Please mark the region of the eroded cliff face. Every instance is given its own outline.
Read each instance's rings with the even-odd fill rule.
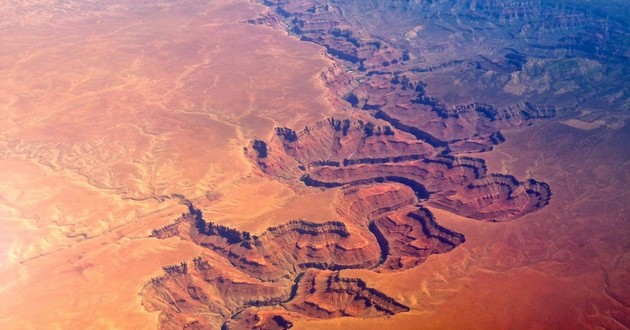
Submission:
[[[335,63],[320,76],[329,91],[332,105],[346,111],[341,115],[315,122],[303,128],[277,127],[270,137],[253,140],[244,149],[245,156],[251,161],[257,173],[285,183],[299,193],[307,194],[315,190],[335,189],[337,194],[333,205],[338,217],[322,224],[296,219],[256,235],[210,222],[194,206],[174,224],[153,232],[155,237],[163,239],[176,236],[191,241],[208,250],[194,261],[165,269],[165,274],[147,284],[142,291],[143,301],[149,310],[160,311],[162,328],[221,326],[227,329],[287,329],[299,318],[380,317],[406,312],[409,308],[369,286],[359,278],[343,278],[343,269],[367,269],[377,272],[394,272],[417,267],[431,256],[449,252],[465,242],[465,236],[441,225],[425,205],[442,209],[472,219],[490,222],[512,221],[549,205],[552,193],[548,184],[529,178],[523,180],[508,174],[488,173],[484,160],[469,154],[484,152],[505,141],[502,131],[533,124],[539,121],[569,114],[587,100],[571,95],[595,93],[591,85],[572,88],[551,83],[534,89],[518,79],[538,80],[541,57],[553,55],[541,45],[552,39],[545,30],[568,32],[581,28],[599,29],[578,16],[541,2],[518,3],[449,1],[396,3],[387,8],[386,13],[401,11],[405,32],[387,25],[387,19],[359,23],[349,13],[361,16],[390,5],[383,1],[350,2],[340,1],[263,1],[270,9],[265,15],[247,22],[285,29],[303,41],[320,44]],[[514,29],[517,25],[521,30],[513,43],[507,43],[497,56],[477,41],[468,49],[462,46],[464,34],[482,39],[500,27]],[[562,49],[594,60],[604,52],[621,56],[623,49],[603,46],[597,51],[579,46],[575,40]],[[460,26],[449,29],[440,24],[488,14],[496,24],[472,29]],[[549,10],[555,14],[553,25],[545,25],[532,17]],[[416,13],[438,13],[419,19],[427,25],[410,25]],[[427,45],[419,36],[427,28],[436,45]],[[437,37],[450,35],[454,43],[450,49]],[[564,74],[577,75],[575,68],[567,63]],[[527,40],[531,36],[541,38],[538,47]],[[438,9],[445,6],[455,8],[448,15]],[[561,95],[555,103],[548,102],[550,95]],[[395,30],[405,37],[390,37]],[[526,29],[536,25],[538,34]],[[483,87],[465,85],[467,80]],[[554,63],[546,69],[553,74]],[[440,89],[448,84],[451,92]],[[485,94],[473,95],[483,88]]]
[[[247,153],[264,173],[295,185],[297,180],[310,187],[327,188],[346,186],[358,186],[377,183],[394,182],[408,186],[417,196],[428,204],[479,220],[496,221],[512,220],[543,207],[549,203],[551,192],[548,185],[531,179],[521,182],[509,175],[488,173],[483,159],[464,156],[452,156],[447,143],[445,147],[434,147],[407,134],[400,133],[395,129],[369,122],[331,119],[296,132],[286,128],[279,129],[266,148],[265,158],[253,152]]]
[[[296,298],[286,305],[287,310],[318,318],[330,318],[346,316],[361,317],[381,317],[408,311],[410,309],[378,291],[368,287],[365,282],[359,279],[343,278],[339,276],[338,272],[309,270],[303,274],[296,290]]]
[[[372,269],[376,271],[397,271],[417,266],[430,255],[447,252],[464,241],[464,236],[437,224],[428,210],[414,206],[417,200],[411,190],[401,184],[385,183],[354,191],[340,190],[335,202],[343,220],[320,223],[296,220],[268,229],[258,236],[207,221],[199,210],[190,205],[190,211],[172,224],[153,232],[154,238],[165,239],[176,236],[193,242],[207,249],[205,253],[191,261],[164,268],[164,275],[153,279],[145,285],[141,293],[146,308],[151,311],[160,311],[161,328],[202,327],[217,327],[238,328],[252,326],[286,327],[295,317],[328,318],[344,316],[377,317],[408,311],[409,308],[367,285],[360,279],[343,278],[338,271],[345,269]],[[261,315],[274,306],[282,311],[270,318]]]

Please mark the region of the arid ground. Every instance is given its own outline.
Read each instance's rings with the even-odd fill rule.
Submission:
[[[49,329],[264,328],[527,329],[630,328],[630,142],[628,74],[629,47],[601,43],[597,55],[545,50],[524,59],[511,42],[500,46],[510,54],[496,55],[497,44],[475,39],[475,63],[452,59],[468,37],[443,37],[433,26],[408,25],[408,17],[393,25],[386,18],[361,21],[371,11],[339,1],[281,1],[215,0],[134,1],[114,0],[78,1],[15,0],[0,4],[0,288],[0,329]],[[566,14],[556,33],[592,28],[578,16]],[[441,21],[445,31],[458,30]],[[433,38],[454,44],[432,44]]]

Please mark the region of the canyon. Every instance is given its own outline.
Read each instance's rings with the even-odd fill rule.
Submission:
[[[295,0],[145,1],[100,0],[88,3],[70,0],[63,5],[24,0],[1,5],[0,39],[9,47],[0,54],[0,70],[4,75],[0,104],[8,115],[0,121],[0,182],[5,189],[0,194],[0,296],[0,326],[7,329],[42,328],[225,329],[471,328],[630,328],[630,255],[627,202],[630,89],[628,5],[617,0],[602,4],[573,0],[563,2],[482,0],[396,1]]]

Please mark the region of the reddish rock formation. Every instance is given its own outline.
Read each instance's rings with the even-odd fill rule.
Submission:
[[[282,180],[298,178],[303,174],[303,169],[328,165],[337,165],[352,159],[358,159],[375,155],[385,157],[409,154],[420,156],[434,154],[433,148],[428,144],[415,140],[407,134],[400,132],[396,135],[390,125],[379,125],[372,122],[366,122],[359,120],[329,118],[308,126],[297,132],[289,128],[277,128],[274,136],[268,143],[255,139],[246,150],[247,155],[254,161],[267,173],[275,176]]]
[[[259,315],[258,306],[282,307],[303,316],[319,318],[345,316],[375,317],[405,311],[406,307],[369,288],[360,280],[342,280],[334,270],[362,268],[378,271],[394,271],[416,267],[431,255],[448,252],[466,240],[462,235],[439,225],[428,210],[417,206],[420,201],[473,218],[492,221],[511,220],[544,206],[549,201],[550,193],[547,185],[533,180],[521,182],[508,175],[488,174],[483,160],[469,157],[458,157],[440,153],[429,144],[392,128],[358,120],[331,119],[316,123],[298,132],[288,128],[277,128],[272,142],[254,141],[246,152],[263,172],[295,186],[302,184],[322,188],[340,187],[334,206],[343,221],[330,221],[318,224],[298,219],[269,229],[257,236],[208,221],[191,204],[189,214],[185,214],[172,225],[154,231],[153,236],[160,238],[179,237],[190,240],[223,258],[226,264],[218,269],[203,256],[194,260],[190,267],[187,263],[165,269],[166,275],[154,280],[145,287],[143,294],[148,309],[162,311],[161,324],[166,328],[179,325],[202,326],[211,322],[225,322],[226,327],[249,325],[276,328],[288,327],[291,321],[280,315],[276,318]],[[199,323],[189,324],[189,319]]]
[[[184,215],[173,224],[154,231],[152,236],[163,239],[175,236],[192,241],[208,250],[192,261],[164,268],[165,274],[147,283],[142,291],[144,304],[149,311],[161,311],[161,328],[196,327],[213,327],[228,321],[225,327],[236,328],[246,325],[267,326],[274,328],[286,328],[291,322],[283,316],[273,318],[263,317],[256,308],[266,306],[282,307],[303,316],[314,317],[358,316],[375,317],[403,312],[409,309],[377,291],[369,288],[360,279],[341,279],[337,271],[341,269],[376,269],[380,271],[394,271],[412,267],[424,261],[429,255],[446,252],[464,241],[463,236],[437,225],[428,211],[423,209],[410,212],[408,203],[417,201],[413,191],[404,185],[389,184],[374,186],[365,186],[363,190],[342,189],[335,202],[345,222],[333,221],[318,223],[296,220],[269,229],[257,236],[205,220],[201,212],[190,205],[190,212]]]
[[[440,154],[428,144],[415,140],[408,135],[382,133],[386,130],[369,122],[330,119],[298,132],[285,128],[277,130],[277,137],[270,143],[269,156],[263,157],[252,156],[263,171],[272,176],[295,184],[298,177],[307,187],[332,188],[346,185],[355,186],[377,183],[394,182],[406,185],[411,188],[419,199],[427,200],[429,204],[475,219],[493,221],[502,221],[514,219],[543,207],[549,203],[551,193],[548,185],[531,179],[526,182],[520,182],[510,175],[488,174],[484,161],[477,158]]]
[[[429,255],[442,253],[446,253],[465,241],[464,236],[437,224],[432,214],[423,207],[414,212],[401,211],[379,218],[370,223],[369,228],[378,240],[382,250],[382,263],[378,269],[385,270],[408,269],[423,263]]]
[[[382,293],[367,286],[365,282],[360,279],[341,278],[338,272],[312,270],[308,270],[303,275],[297,287],[296,298],[285,305],[288,310],[312,317],[319,318],[331,318],[344,316],[363,317],[376,317],[387,316],[409,311],[409,308],[399,303]]]
[[[422,203],[471,218],[487,221],[510,221],[539,209],[550,203],[550,186],[532,179],[522,182],[510,175],[487,173],[485,161],[462,154],[487,151],[506,140],[500,130],[518,127],[571,111],[576,104],[567,101],[557,108],[530,100],[531,93],[522,96],[486,95],[481,101],[457,90],[446,94],[433,86],[442,78],[452,90],[454,81],[485,81],[485,71],[494,72],[503,83],[528,63],[527,56],[512,49],[499,60],[478,55],[473,59],[456,59],[441,45],[429,50],[445,56],[422,56],[431,53],[410,40],[413,31],[404,41],[374,35],[377,24],[360,27],[346,11],[377,10],[381,6],[403,6],[404,12],[412,13],[425,3],[356,2],[265,1],[270,11],[249,23],[285,28],[302,40],[321,45],[336,62],[320,76],[328,88],[331,104],[342,110],[348,110],[346,115],[316,122],[301,129],[278,127],[269,141],[253,140],[243,151],[262,174],[280,180],[298,191],[308,193],[309,189],[339,189],[333,206],[341,218],[322,223],[294,220],[268,230],[257,236],[205,220],[194,207],[174,224],[155,231],[152,236],[159,238],[178,236],[206,248],[204,255],[191,262],[165,269],[165,275],[147,284],[143,290],[143,300],[148,309],[161,311],[161,327],[203,327],[288,329],[295,318],[374,317],[391,315],[410,310],[391,298],[369,287],[360,279],[341,278],[338,269],[360,268],[383,272],[404,270],[420,265],[431,255],[449,252],[465,241],[464,236],[440,225]],[[528,5],[498,5],[476,9],[498,15],[507,21],[518,20],[521,13],[541,12]],[[460,5],[442,1],[435,5],[456,8]],[[442,72],[443,76],[436,77],[432,72]],[[546,100],[544,95],[533,100]]]
[[[276,281],[294,276],[299,270],[311,267],[325,269],[368,268],[377,263],[378,247],[360,233],[351,233],[342,222],[332,221],[324,223],[313,223],[300,220],[296,220],[277,227],[271,227],[261,235],[241,239],[232,242],[223,235],[205,234],[193,235],[193,239],[197,244],[212,249],[227,258],[233,265],[254,277],[267,281]]]
[[[165,275],[154,279],[143,288],[144,305],[150,310],[158,310],[162,312],[161,324],[175,324],[184,325],[183,321],[190,318],[198,321],[205,320],[199,326],[210,325],[219,326],[230,316],[246,306],[258,306],[276,304],[282,302],[289,294],[288,289],[284,286],[275,285],[255,279],[233,268],[222,265],[211,265],[203,255],[189,263],[185,262],[179,265],[164,267]]]
[[[277,330],[283,330],[293,328],[293,323],[288,319],[295,317],[300,317],[299,314],[291,313],[283,309],[280,310],[276,309],[269,310],[261,308],[249,308],[237,314],[224,324],[222,328],[226,330],[235,329],[254,329]]]
[[[345,186],[340,189],[334,202],[334,206],[337,213],[345,220],[354,222],[363,228],[368,225],[369,221],[385,214],[402,209],[407,209],[412,205],[417,204],[417,198],[413,190],[406,185],[395,183],[355,186]]]

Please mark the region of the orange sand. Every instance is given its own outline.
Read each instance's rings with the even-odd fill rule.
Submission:
[[[244,158],[242,148],[252,138],[268,138],[275,125],[300,126],[322,118],[331,111],[318,75],[331,64],[317,46],[301,42],[271,28],[240,23],[261,13],[264,8],[244,0],[200,1],[107,1],[103,7],[76,0],[62,4],[21,1],[1,5],[0,102],[0,206],[0,329],[135,329],[155,329],[158,315],[144,311],[138,293],[144,282],[161,273],[161,267],[193,258],[200,252],[197,246],[174,239],[163,241],[147,238],[152,229],[168,224],[185,211],[177,196],[199,202],[215,221],[255,230],[286,222],[288,218],[328,218],[333,213],[317,213],[320,204],[311,204],[280,184],[252,176],[250,163]],[[326,192],[315,200],[329,201],[333,194]]]
[[[317,74],[330,65],[319,47],[293,39],[279,30],[238,23],[265,10],[244,0],[198,1],[110,1],[101,9],[77,0],[61,4],[23,1],[0,5],[0,75],[0,232],[0,329],[155,329],[158,314],[144,311],[138,292],[145,281],[162,273],[160,267],[195,257],[200,248],[174,238],[162,241],[147,237],[151,230],[169,223],[185,210],[177,196],[198,202],[208,219],[254,232],[298,217],[321,222],[335,216],[331,206],[334,190],[306,197],[296,194],[280,183],[252,175],[252,168],[241,153],[250,138],[268,138],[275,125],[298,128],[332,113]],[[488,160],[490,172],[512,173],[522,180],[531,175],[550,184],[554,193],[549,207],[512,223],[491,224],[465,219],[434,209],[438,222],[466,235],[467,242],[448,254],[431,256],[425,264],[400,273],[378,274],[368,271],[345,271],[343,275],[363,277],[370,285],[414,310],[390,318],[364,320],[348,318],[295,323],[297,328],[471,328],[581,328],[597,324],[619,329],[630,323],[628,312],[629,224],[628,201],[628,128],[579,130],[556,122],[507,134],[508,142],[482,157]]]

